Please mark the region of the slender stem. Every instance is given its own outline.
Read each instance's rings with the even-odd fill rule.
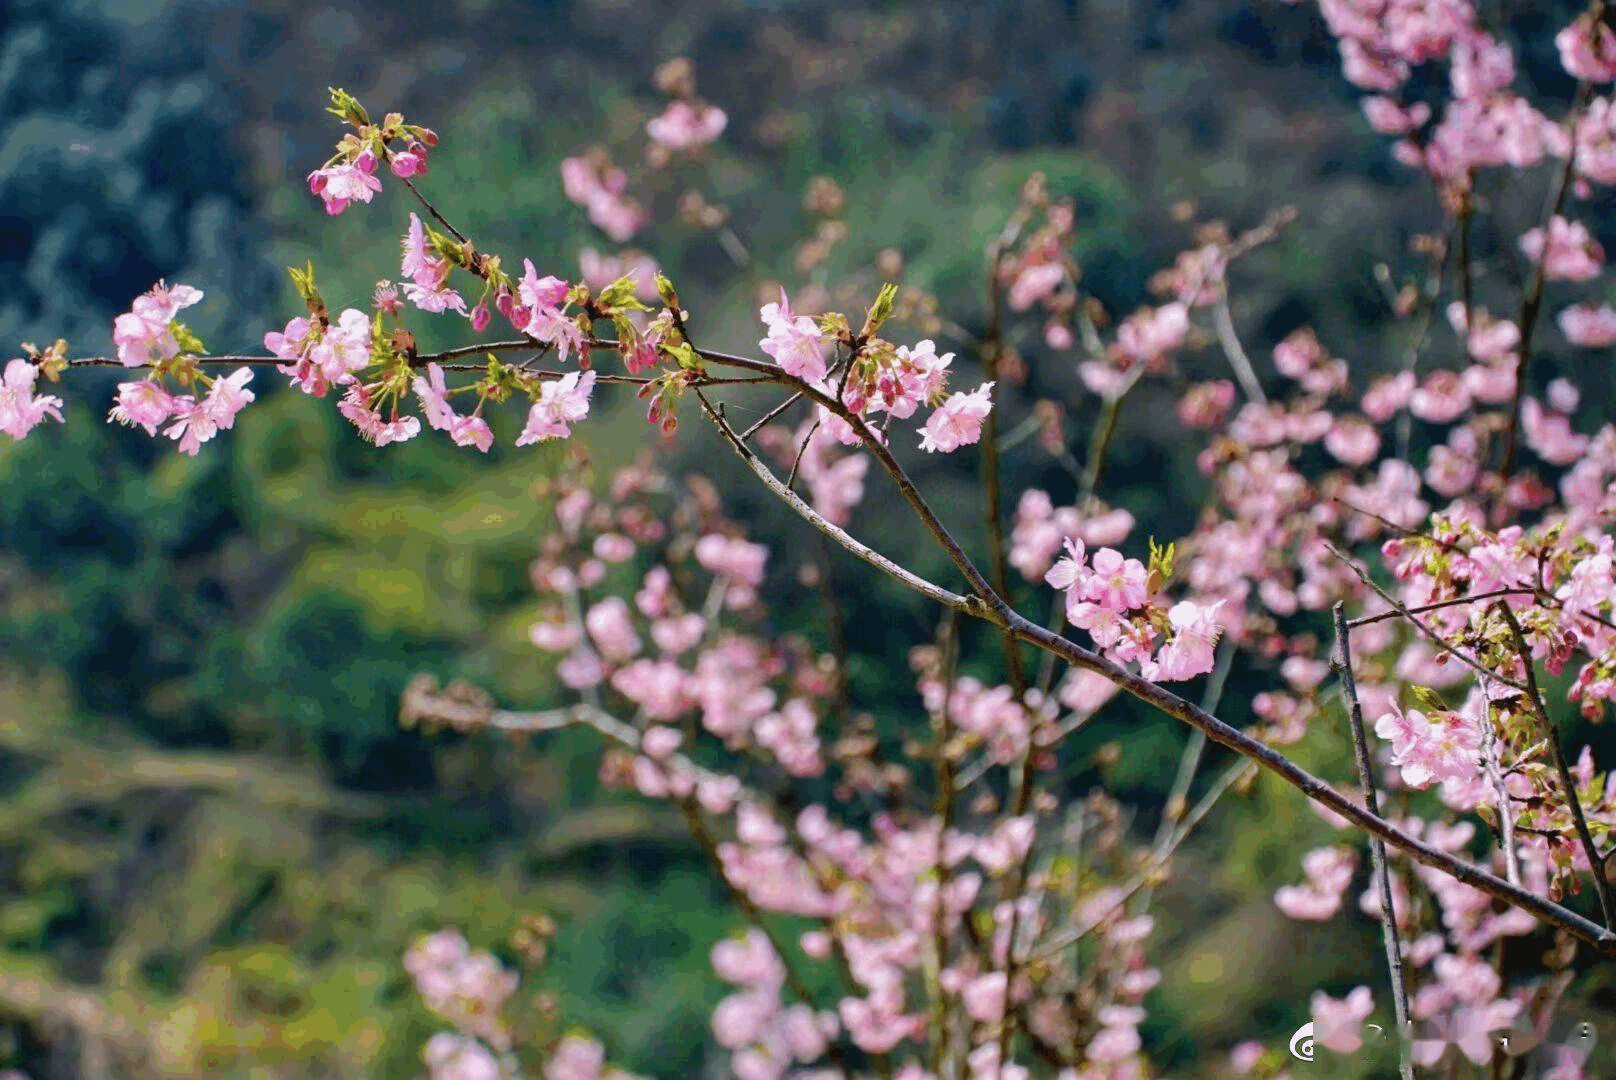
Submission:
[[[1485,678],[1491,678],[1524,693],[1526,689],[1525,685],[1489,670],[1461,652],[1373,582],[1365,571],[1330,543],[1325,542],[1325,547],[1353,571],[1356,576],[1434,643]]]
[[[748,441],[756,432],[779,416],[801,399],[802,395],[798,393],[794,393],[782,403],[771,410],[760,419],[749,427],[740,436],[743,442]]]
[[[1500,743],[1494,726],[1489,719],[1484,725],[1483,765],[1498,798],[1499,829],[1501,846],[1504,854],[1507,879],[1513,884],[1519,885],[1521,880],[1518,856],[1515,839],[1515,813],[1511,806],[1505,778],[1500,769],[1501,762]]]
[[[1527,696],[1548,739],[1564,794],[1571,811],[1576,830],[1591,867],[1606,928],[1611,928],[1613,919],[1613,902],[1603,863],[1587,825],[1576,787],[1565,756],[1558,729],[1550,717],[1536,678],[1534,660],[1519,623],[1505,601],[1499,601],[1495,606],[1507,623],[1514,639],[1515,648],[1524,669]]]
[[[1234,327],[1227,297],[1227,287],[1220,286],[1214,310],[1214,325],[1220,343],[1247,397],[1260,404],[1267,405],[1267,400],[1253,367],[1239,340]]]
[[[1511,595],[1535,595],[1536,590],[1529,588],[1501,588],[1487,592],[1445,600],[1405,609],[1395,609],[1372,615],[1364,616],[1349,620],[1347,624],[1349,630],[1379,622],[1402,617],[1405,613],[1414,614]]]
[[[951,877],[950,870],[941,853],[947,832],[952,827],[955,796],[953,765],[948,749],[953,736],[950,712],[958,653],[957,630],[953,611],[946,611],[938,634],[942,651],[939,667],[944,683],[944,700],[930,718],[936,749],[938,780],[934,811],[939,820],[937,875],[937,904],[933,926],[934,938],[933,943],[939,975],[948,962],[948,939],[945,926],[946,892]],[[940,982],[934,991],[932,1069],[935,1076],[943,1077],[949,1043],[948,1020],[948,997]]]
[[[1436,301],[1442,290],[1448,266],[1447,254],[1454,246],[1452,241],[1455,224],[1449,230],[1434,258],[1432,270],[1426,281],[1419,320],[1404,355],[1402,371],[1412,376],[1415,370],[1436,311]],[[1412,432],[1412,413],[1406,406],[1399,411],[1395,428],[1397,451],[1400,460],[1407,460]],[[1468,306],[1466,310],[1467,344],[1470,319]]]
[[[1139,891],[1149,886],[1154,876],[1227,790],[1247,775],[1255,772],[1257,766],[1248,760],[1235,763],[1209,788],[1176,831],[1157,847],[1146,867],[1135,875],[1126,886],[1122,887],[1103,911],[1094,912],[1084,925],[1070,928],[1050,937],[1031,958],[1037,960],[1056,954],[1079,941],[1102,923]]]
[[[746,464],[772,492],[812,525],[853,554],[933,600],[955,610],[972,613],[982,608],[981,600],[952,593],[916,575],[860,542],[813,510],[793,491],[786,487],[720,416],[707,399],[698,391],[697,396],[709,418]]]
[[[486,372],[487,364],[451,364],[443,361],[489,352],[530,351],[535,347],[532,341],[508,341],[461,347],[410,357],[408,361],[412,368],[423,368],[432,363],[439,363],[445,371],[468,372]],[[194,361],[200,366],[286,366],[290,361],[277,356],[237,355],[197,356]],[[691,385],[750,385],[771,384],[779,381],[771,376],[761,375],[753,377],[726,378],[699,375]],[[67,359],[67,367],[104,367],[123,368],[127,366],[117,357],[84,357]],[[597,382],[642,385],[652,381],[649,377],[596,373]],[[535,369],[531,374],[544,378],[561,378],[568,372]]]
[[[421,193],[414,183],[409,178],[400,178],[402,182],[415,196],[432,217],[445,227],[462,244],[469,243],[469,239],[451,223]]]
[[[1205,746],[1205,734],[1193,729],[1182,753],[1178,769],[1167,799],[1157,834],[1157,844],[1162,843],[1173,827],[1183,816],[1187,808],[1187,798]],[[1220,702],[1227,678],[1231,670],[1235,649],[1232,636],[1225,636],[1220,643],[1215,666],[1204,692],[1201,708],[1214,713]]]
[[[981,437],[983,482],[987,492],[983,510],[985,516],[995,590],[1001,596],[1009,596],[1008,556],[1003,533],[1001,481],[999,463],[998,428],[999,408],[992,408],[987,415]],[[999,1040],[999,1062],[1007,1062],[1020,1015],[1010,1007],[1010,988],[1017,974],[1015,943],[1020,914],[1018,900],[1025,887],[1030,868],[1031,848],[1007,878],[1005,896],[1011,903],[1005,964],[1007,1009],[1001,1020]],[[988,279],[989,325],[981,348],[989,380],[999,381],[1002,344],[1002,300],[997,282],[1004,249],[995,245]],[[1034,749],[1030,740],[1013,775],[1010,815],[1016,818],[1026,813],[1031,797],[1034,778]],[[1028,687],[1018,641],[1007,631],[1001,634],[1002,648],[1009,680],[1017,701],[1026,704]]]
[[[1351,724],[1358,770],[1367,809],[1376,815],[1380,813],[1373,769],[1365,734],[1362,709],[1357,693],[1344,603],[1338,601],[1332,606],[1336,646],[1333,664],[1339,674]],[[1371,837],[1370,844],[1373,867],[1379,894],[1384,944],[1388,962],[1397,1032],[1409,1031],[1409,1008],[1384,839]],[[1399,1038],[1401,1080],[1414,1080],[1413,1065],[1403,1048],[1406,1040]]]
[[[1499,506],[1503,507],[1502,495],[1517,463],[1518,433],[1527,374],[1532,354],[1532,339],[1541,310],[1546,278],[1548,234],[1553,218],[1559,214],[1575,170],[1577,156],[1575,144],[1577,126],[1592,94],[1592,85],[1585,80],[1579,83],[1577,95],[1567,123],[1572,145],[1543,215],[1544,250],[1535,261],[1529,285],[1523,296],[1519,317],[1520,347],[1515,372],[1515,384],[1504,439],[1504,453],[1500,469]]]

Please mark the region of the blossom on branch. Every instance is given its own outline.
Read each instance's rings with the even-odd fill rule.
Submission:
[[[373,175],[374,163],[372,158],[371,171],[367,171],[356,162],[328,166],[311,172],[308,177],[310,192],[321,197],[327,214],[333,216],[341,213],[354,200],[369,204],[375,193],[381,191],[381,182]]]
[[[135,299],[130,312],[118,316],[114,322],[113,340],[117,348],[120,361],[127,367],[139,367],[157,363],[178,355],[181,349],[169,326],[179,311],[200,301],[204,293],[193,287],[184,285],[168,286],[160,279],[149,292]]]
[[[558,380],[549,380],[542,385],[540,398],[532,405],[524,428],[514,445],[523,446],[535,442],[571,436],[570,424],[584,419],[588,414],[590,397],[596,378],[595,371],[572,372]]]
[[[37,366],[24,359],[18,358],[9,361],[0,380],[0,429],[15,439],[22,439],[48,415],[62,422],[62,399],[54,396],[34,396],[33,389],[39,370]]]
[[[982,424],[992,409],[990,394],[995,382],[989,381],[970,393],[955,393],[929,417],[922,433],[921,448],[928,452],[951,452],[961,446],[975,443],[980,440]]]
[[[826,374],[825,351],[821,331],[812,318],[804,316],[793,317],[790,312],[788,297],[782,287],[780,302],[762,305],[759,316],[769,329],[769,335],[760,341],[760,346],[786,373],[809,382],[819,382]]]

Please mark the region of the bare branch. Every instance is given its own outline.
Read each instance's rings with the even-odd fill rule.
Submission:
[[[1352,730],[1358,771],[1367,809],[1372,813],[1379,814],[1375,777],[1366,739],[1362,710],[1352,669],[1350,630],[1346,621],[1344,603],[1337,601],[1333,607],[1335,647],[1332,663],[1340,677]],[[1407,992],[1384,840],[1378,837],[1371,837],[1370,844],[1373,867],[1379,894],[1384,945],[1387,957],[1397,1031],[1409,1031],[1409,1012]],[[1413,1067],[1405,1047],[1406,1040],[1399,1040],[1401,1080],[1414,1080]]]

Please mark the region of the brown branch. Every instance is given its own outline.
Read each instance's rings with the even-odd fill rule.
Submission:
[[[1514,640],[1515,648],[1524,669],[1527,696],[1546,734],[1553,753],[1557,772],[1585,854],[1590,863],[1606,927],[1612,927],[1613,903],[1603,864],[1588,827],[1564,752],[1557,727],[1550,718],[1535,675],[1535,662],[1518,621],[1506,602],[1500,600],[1495,606],[1508,625]]]
[[[1397,613],[1405,618],[1428,638],[1445,651],[1485,678],[1490,678],[1524,693],[1526,689],[1524,685],[1501,674],[1490,671],[1455,648],[1405,607],[1374,583],[1365,571],[1333,545],[1325,541],[1325,547],[1354,572],[1365,585],[1382,597]]]
[[[445,227],[462,244],[470,243],[469,239],[447,220],[419,190],[410,179],[401,177],[401,182],[411,191],[433,218]]]
[[[1527,588],[1503,588],[1483,593],[1446,600],[1400,610],[1396,609],[1372,615],[1363,616],[1347,621],[1347,627],[1352,629],[1382,621],[1402,617],[1404,613],[1417,614],[1439,609],[1511,595],[1535,595],[1538,590]]]
[[[1366,738],[1361,704],[1358,697],[1352,663],[1349,628],[1346,620],[1344,603],[1338,601],[1332,608],[1336,648],[1331,662],[1340,677],[1352,730],[1358,771],[1368,811],[1376,815],[1380,813],[1373,769]],[[1408,1031],[1409,1015],[1406,980],[1404,974],[1384,840],[1378,837],[1371,837],[1370,844],[1373,867],[1379,894],[1384,945],[1387,957],[1397,1031]],[[1414,1080],[1413,1066],[1406,1052],[1400,1052],[1400,1071],[1402,1080]]]
[[[1505,506],[1502,497],[1516,464],[1518,449],[1518,435],[1528,368],[1531,357],[1532,339],[1542,307],[1548,257],[1548,232],[1553,218],[1559,214],[1575,171],[1577,127],[1592,95],[1592,85],[1585,80],[1579,83],[1576,99],[1567,120],[1572,146],[1543,216],[1544,249],[1536,260],[1528,288],[1524,294],[1517,325],[1520,332],[1520,349],[1515,371],[1515,384],[1504,439],[1504,452],[1500,470],[1499,507]]]

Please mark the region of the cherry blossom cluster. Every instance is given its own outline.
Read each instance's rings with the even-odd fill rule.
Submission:
[[[1125,920],[1115,894],[1069,893],[1036,873],[1029,886],[1046,894],[1045,901],[991,897],[1032,854],[1036,815],[1007,816],[975,828],[947,826],[937,819],[877,816],[870,837],[834,821],[831,807],[816,801],[787,826],[735,775],[712,774],[695,763],[705,748],[676,724],[698,713],[701,731],[731,751],[761,751],[791,775],[816,776],[832,767],[849,783],[892,793],[904,784],[867,767],[868,742],[845,739],[826,756],[817,749],[815,706],[831,690],[834,666],[787,661],[792,645],[772,646],[713,622],[718,611],[753,612],[766,565],[767,549],[724,531],[713,491],[693,481],[694,504],[682,511],[654,513],[646,499],[670,488],[668,479],[641,463],[612,477],[609,502],[573,486],[556,498],[558,528],[533,570],[537,586],[560,600],[531,630],[536,646],[562,656],[557,675],[582,695],[611,687],[634,712],[638,735],[631,745],[607,755],[603,776],[649,797],[680,801],[708,819],[722,873],[759,911],[819,921],[799,942],[811,960],[843,962],[861,993],[841,997],[833,1012],[785,1001],[786,964],[758,929],[713,950],[719,977],[741,988],[723,1001],[712,1019],[715,1039],[732,1052],[737,1075],[777,1080],[794,1066],[815,1066],[844,1037],[866,1053],[884,1054],[939,1038],[922,973],[939,940],[945,944],[937,985],[947,997],[944,1024],[972,1029],[969,1067],[973,1076],[1024,1076],[1025,1068],[1007,1063],[998,1071],[996,1030],[1012,1005],[1024,1007],[1037,1031],[1100,1064],[1086,1075],[1099,1078],[1138,1076],[1140,1000],[1159,977],[1144,964],[1139,945],[1151,920]],[[1056,699],[1029,712],[1006,686],[988,687],[971,677],[945,678],[934,653],[917,652],[917,686],[927,709],[946,714],[966,754],[979,747],[989,762],[1006,766],[1038,744],[1051,747],[1076,720],[1092,715],[1117,690],[1109,681],[1078,671],[1067,675],[1056,698],[1075,712],[1065,725],[1055,723]],[[1104,931],[1109,1003],[1076,1018],[1049,974],[1023,966],[1011,980],[1012,928],[1022,954],[1049,929],[1062,909]],[[681,552],[713,576],[698,615],[674,583],[690,580],[688,565],[653,563],[629,603],[613,595],[591,604],[585,591],[606,582],[640,545]],[[986,917],[997,929],[983,954],[967,943],[967,921]],[[786,675],[799,695],[781,706],[769,682]],[[665,533],[662,521],[688,522],[688,533]],[[801,745],[806,757],[792,751],[794,717]],[[904,1075],[932,1076],[912,1062]],[[661,655],[645,656],[647,638]]]
[[[249,367],[241,367],[227,377],[213,377],[199,371],[194,354],[203,350],[193,334],[176,319],[180,311],[201,301],[203,292],[185,284],[171,287],[160,281],[146,294],[134,300],[131,311],[116,317],[113,339],[124,367],[152,369],[145,379],[118,384],[118,398],[108,420],[142,427],[152,436],[162,424],[173,421],[163,433],[177,441],[179,451],[193,456],[221,430],[231,428],[241,409],[256,397],[246,386],[253,374]],[[199,400],[195,393],[183,394],[169,391],[163,383],[171,377],[184,387],[202,383],[209,391]],[[10,432],[19,439],[27,431]]]
[[[455,1024],[460,1031],[502,1052],[511,1048],[510,1031],[502,1015],[505,1002],[516,990],[518,975],[509,971],[488,951],[472,951],[463,935],[456,929],[444,929],[419,939],[404,958],[404,965],[428,1009]]]
[[[1065,554],[1045,575],[1046,583],[1064,592],[1067,618],[1072,625],[1088,632],[1098,647],[1120,663],[1137,662],[1142,676],[1153,681],[1179,681],[1212,671],[1215,646],[1222,629],[1216,616],[1224,601],[1198,602],[1184,599],[1168,607],[1160,599],[1160,587],[1151,582],[1164,580],[1171,568],[1171,553],[1153,558],[1152,568],[1111,548],[1100,548],[1090,557],[1082,540],[1064,538]]]
[[[310,191],[321,198],[328,215],[338,215],[355,201],[369,203],[382,186],[376,174],[378,163],[385,161],[396,177],[406,180],[426,173],[429,149],[438,144],[438,136],[430,129],[405,123],[401,114],[388,114],[380,125],[374,124],[358,101],[344,91],[333,89],[331,112],[358,130],[343,137],[335,155],[306,178]],[[402,149],[394,149],[393,143],[402,143]]]
[[[841,1027],[834,1012],[815,1013],[807,1004],[784,1005],[781,998],[786,968],[767,937],[754,927],[741,939],[726,939],[712,949],[712,967],[721,979],[740,988],[721,1001],[713,1013],[712,1026],[717,1043],[732,1052],[731,1066],[736,1076],[748,1080],[779,1080],[793,1064],[811,1064],[823,1058]]]
[[[603,149],[596,148],[588,153],[564,159],[561,166],[564,194],[572,202],[586,208],[589,220],[615,242],[624,243],[643,227],[648,216],[641,205],[625,194],[628,178],[625,172],[611,163],[611,159]]]
[[[996,269],[997,284],[1005,289],[1005,302],[1012,312],[1024,312],[1037,305],[1047,313],[1042,332],[1045,343],[1052,349],[1069,349],[1075,341],[1073,324],[1078,298],[1076,286],[1080,271],[1068,252],[1075,235],[1075,207],[1070,199],[1052,199],[1042,174],[1035,174],[1022,189],[1020,204],[1008,230],[1018,240],[1011,249],[1000,251]],[[1037,228],[1026,228],[1040,214],[1042,218]]]

